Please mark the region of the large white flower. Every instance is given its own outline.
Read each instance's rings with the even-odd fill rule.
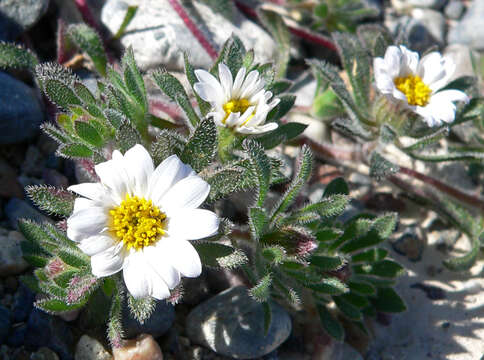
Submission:
[[[256,70],[251,71],[246,75],[246,68],[241,66],[234,81],[230,70],[224,63],[218,64],[219,80],[205,70],[195,70],[195,74],[199,82],[194,84],[194,89],[203,100],[209,102],[212,107],[211,112],[207,115],[213,117],[217,125],[234,129],[236,132],[244,134],[258,134],[270,131],[277,128],[278,124],[274,122],[264,124],[269,112],[279,103],[280,99],[276,98],[269,102],[273,94],[269,91],[264,90],[265,83]]]
[[[75,200],[73,213],[67,221],[67,234],[69,238],[78,243],[78,247],[91,258],[92,273],[98,277],[109,276],[122,270],[126,285],[130,293],[136,298],[149,296],[159,299],[170,297],[170,292],[180,281],[181,276],[196,277],[201,274],[201,263],[198,253],[188,240],[199,239],[214,235],[218,231],[219,220],[214,212],[198,208],[209,194],[210,186],[192,170],[190,166],[184,164],[174,155],[167,158],[155,169],[150,155],[142,145],[136,145],[123,155],[117,150],[113,152],[112,159],[95,166],[95,170],[100,179],[100,183],[85,183],[69,187],[70,190],[84,196]]]
[[[447,85],[455,69],[455,65],[451,59],[444,57],[438,52],[429,53],[419,60],[419,55],[403,46],[389,46],[386,51],[384,58],[374,58],[374,71],[376,86],[381,93],[386,95],[392,99],[402,103],[416,113],[423,117],[425,122],[430,126],[439,126],[442,122],[450,123],[454,120],[456,108],[454,101],[470,101],[463,91],[449,89],[438,91]]]

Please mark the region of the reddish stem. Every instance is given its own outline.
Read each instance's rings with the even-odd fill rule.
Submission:
[[[322,46],[327,48],[333,51],[337,51],[336,47],[329,39],[324,36],[307,30],[298,26],[287,24],[286,25],[292,34],[305,40]],[[236,5],[240,11],[249,17],[256,19],[259,17],[255,9],[248,6],[239,0],[235,0]]]
[[[77,7],[83,18],[84,22],[98,31],[100,30],[98,25],[87,3],[87,0],[74,0]]]
[[[169,0],[170,4],[175,11],[180,17],[194,37],[196,38],[207,53],[213,60],[217,59],[218,53],[212,45],[211,43],[198,28],[194,22],[190,19],[189,15],[185,10],[178,0]]]

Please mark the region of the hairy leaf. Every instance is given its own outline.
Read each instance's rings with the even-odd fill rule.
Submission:
[[[48,213],[66,217],[72,213],[74,203],[76,196],[68,191],[45,185],[34,185],[26,187],[27,196],[42,210],[48,212]]]
[[[11,43],[0,41],[0,69],[26,69],[33,72],[37,64],[38,64],[38,60],[35,54],[22,46]]]
[[[96,31],[85,24],[73,24],[68,27],[67,32],[69,37],[79,48],[87,53],[93,62],[98,73],[102,76],[106,76],[106,71],[107,59],[102,41]]]
[[[215,124],[211,118],[203,119],[197,128],[189,139],[181,155],[181,160],[185,163],[190,164],[195,171],[199,172],[209,165],[212,161],[216,153],[217,137],[217,132]]]

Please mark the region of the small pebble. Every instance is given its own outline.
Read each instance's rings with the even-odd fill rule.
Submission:
[[[415,283],[409,287],[419,289],[425,292],[427,296],[430,300],[441,300],[446,298],[446,294],[445,290],[436,286],[423,284],[421,283]]]
[[[161,350],[159,346],[152,336],[147,334],[140,334],[137,338],[130,340],[124,341],[123,347],[119,348],[114,348],[113,351],[114,360],[163,360],[163,355]]]

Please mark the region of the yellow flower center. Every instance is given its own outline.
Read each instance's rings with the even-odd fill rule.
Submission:
[[[165,234],[165,223],[166,215],[157,207],[153,205],[151,200],[147,200],[136,196],[132,197],[127,193],[125,200],[122,201],[120,205],[109,211],[110,217],[110,224],[109,229],[112,235],[125,244],[128,250],[132,248],[139,250],[156,242],[161,236]]]
[[[225,117],[222,122],[224,124],[231,113],[239,113],[242,115],[251,105],[251,104],[248,99],[244,98],[240,99],[233,99],[229,101],[223,105],[223,108],[225,112]],[[245,121],[243,124],[242,124],[238,126],[244,125],[255,115],[254,111]]]
[[[395,78],[394,83],[397,89],[401,91],[406,97],[409,105],[418,106],[424,106],[428,104],[431,94],[431,90],[422,80],[419,76],[413,75],[408,76]]]

